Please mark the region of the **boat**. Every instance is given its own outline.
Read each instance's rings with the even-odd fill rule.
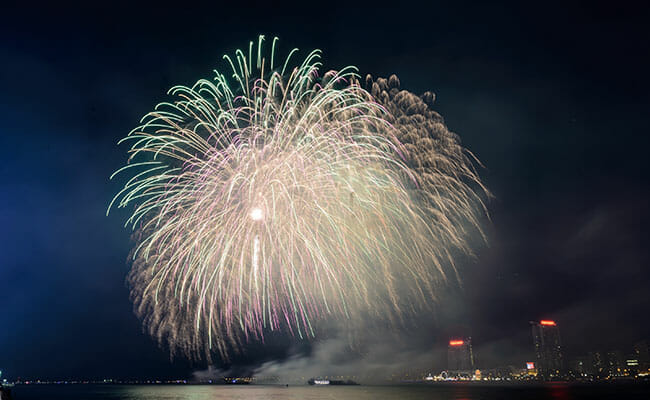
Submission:
[[[310,385],[318,386],[327,385],[360,385],[356,382],[351,380],[335,380],[323,379],[313,378],[306,382]]]

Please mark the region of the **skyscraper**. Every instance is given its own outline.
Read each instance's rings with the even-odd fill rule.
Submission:
[[[555,321],[547,320],[542,320],[538,322],[531,321],[533,341],[534,343],[538,369],[538,376],[545,380],[557,379],[563,377],[563,360],[559,330]]]
[[[471,342],[471,338],[466,338],[464,339],[453,339],[449,341],[448,352],[448,371],[469,371],[473,370],[474,362]]]

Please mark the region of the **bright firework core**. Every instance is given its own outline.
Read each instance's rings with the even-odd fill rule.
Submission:
[[[252,209],[250,213],[250,216],[253,221],[261,221],[264,217],[263,211],[261,208],[257,207],[256,207]]]

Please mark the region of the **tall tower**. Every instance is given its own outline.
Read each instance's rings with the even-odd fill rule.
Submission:
[[[545,380],[551,380],[563,377],[563,360],[560,337],[559,329],[555,321],[549,320],[542,320],[538,322],[531,321],[533,341],[535,348],[535,352],[537,360],[538,370],[538,376]]]
[[[466,338],[464,339],[453,339],[449,341],[448,352],[448,371],[472,371],[474,366],[474,362],[471,342],[471,338]]]

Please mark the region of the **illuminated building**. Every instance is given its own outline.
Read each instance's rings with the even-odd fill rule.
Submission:
[[[588,379],[593,375],[593,368],[590,356],[583,356],[581,357],[576,357],[570,361],[570,365],[569,372],[572,378],[581,380]]]
[[[636,355],[631,355],[627,357],[626,358],[625,363],[626,375],[632,375],[632,376],[636,375],[640,372],[639,369],[639,360],[634,356]]]
[[[474,362],[471,342],[471,338],[464,339],[453,339],[449,341],[448,352],[448,371],[468,371],[472,370],[474,366]]]
[[[562,378],[564,374],[563,369],[563,360],[559,330],[555,321],[549,320],[542,320],[540,321],[531,321],[533,339],[537,361],[537,367],[538,375],[541,379],[548,380]]]
[[[526,362],[526,372],[528,376],[537,376],[537,370],[536,366],[534,362]]]
[[[607,352],[607,360],[608,372],[610,377],[617,377],[624,376],[625,362],[623,354],[619,351],[614,350]]]
[[[597,351],[588,353],[591,361],[591,365],[590,374],[596,378],[603,378],[607,376],[607,372],[605,362],[601,352]]]
[[[634,344],[634,353],[635,357],[638,361],[638,370],[644,372],[650,370],[650,361],[649,350],[648,345],[646,341],[641,341]]]

